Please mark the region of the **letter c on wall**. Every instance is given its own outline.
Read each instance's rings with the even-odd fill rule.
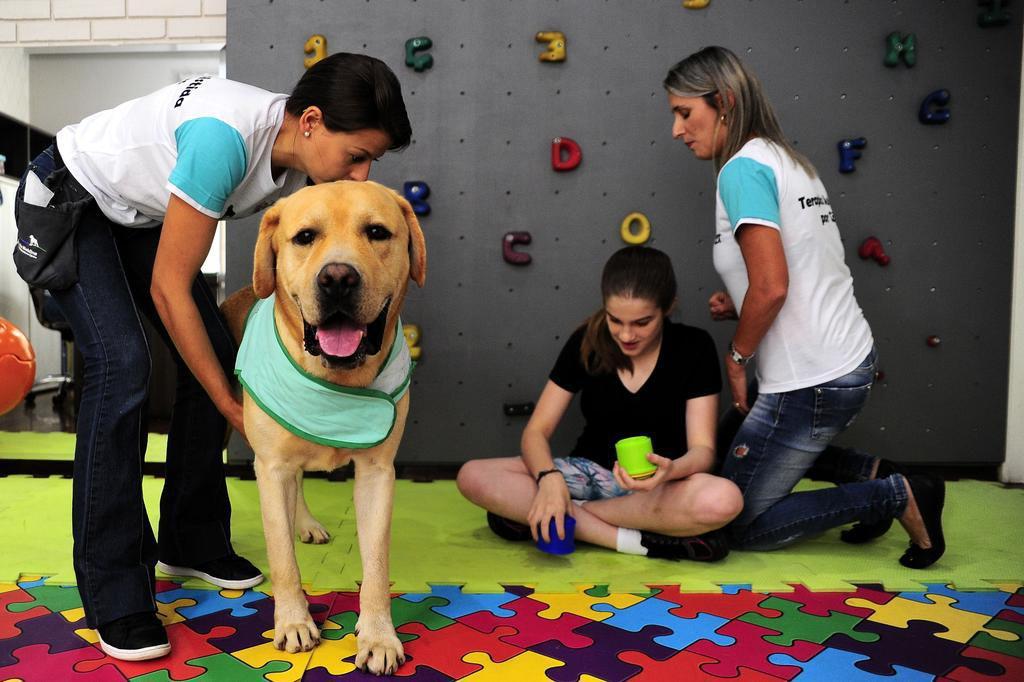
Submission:
[[[502,248],[504,261],[514,265],[526,265],[530,263],[532,259],[529,253],[516,251],[514,247],[519,244],[529,244],[533,241],[529,232],[521,231],[516,232],[509,232],[504,235]]]

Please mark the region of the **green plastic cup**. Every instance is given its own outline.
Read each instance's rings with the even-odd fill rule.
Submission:
[[[653,452],[652,441],[648,436],[636,436],[618,440],[615,445],[618,462],[632,478],[639,480],[648,478],[656,472],[657,466],[647,460],[647,455]]]

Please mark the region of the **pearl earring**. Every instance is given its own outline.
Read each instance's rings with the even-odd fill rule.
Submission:
[[[311,133],[308,130],[303,132],[304,137],[309,138]]]

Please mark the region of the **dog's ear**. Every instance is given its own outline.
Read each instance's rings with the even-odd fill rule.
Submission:
[[[409,249],[410,265],[410,278],[420,287],[424,286],[426,274],[426,254],[425,239],[417,217],[409,201],[400,194],[392,190],[396,200],[403,213],[409,229],[410,241]]]
[[[262,299],[269,297],[275,291],[276,283],[276,253],[274,249],[273,237],[279,224],[281,209],[284,199],[281,199],[266,211],[261,220],[254,256],[253,279],[253,287],[257,296]]]

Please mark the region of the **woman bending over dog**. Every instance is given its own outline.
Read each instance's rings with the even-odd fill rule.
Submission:
[[[601,282],[603,307],[572,334],[560,354],[521,438],[522,457],[471,460],[462,466],[456,482],[464,497],[487,510],[490,529],[507,540],[549,539],[550,520],[554,519],[559,537],[564,537],[565,516],[576,518],[576,539],[622,552],[671,559],[717,561],[729,553],[723,534],[714,532],[736,517],[742,506],[741,493],[733,482],[706,473],[712,468],[721,377],[715,346],[706,331],[667,320],[676,304],[676,282],[670,257],[657,249],[633,246],[616,251],[605,265]],[[638,434],[651,436],[654,452],[647,459],[658,467],[650,478],[635,481],[616,461],[615,442]],[[577,392],[586,424],[571,453],[555,459],[549,441]]]
[[[171,85],[61,129],[54,143],[33,160],[22,179],[15,203],[19,236],[53,254],[63,244],[77,247],[60,267],[40,268],[36,252],[15,251],[19,272],[31,285],[49,290],[69,321],[85,364],[77,431],[72,508],[75,572],[88,626],[97,629],[103,652],[123,660],[145,660],[168,654],[171,645],[156,612],[154,567],[173,575],[199,577],[221,588],[244,589],[263,581],[261,571],[232,549],[230,507],[221,459],[226,425],[244,434],[241,405],[231,383],[236,346],[199,271],[211,247],[218,221],[254,214],[310,183],[367,179],[372,163],[387,151],[409,145],[411,129],[397,78],[382,61],[363,55],[337,53],[307,69],[289,96],[206,75]],[[141,464],[146,446],[146,410],[151,358],[140,318],[147,317],[173,354],[177,367],[177,391],[168,435],[167,464],[157,534],[150,528],[143,502]]]

